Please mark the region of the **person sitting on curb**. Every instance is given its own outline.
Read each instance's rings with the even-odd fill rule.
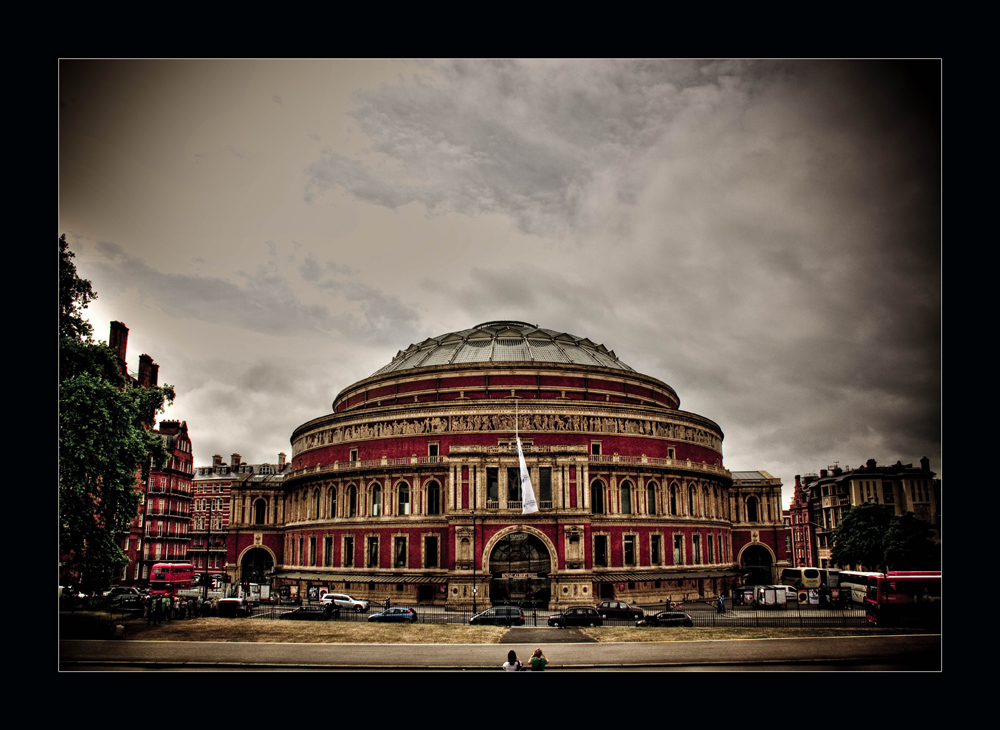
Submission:
[[[544,671],[548,661],[540,648],[536,648],[529,661],[532,671]]]
[[[517,658],[516,652],[513,650],[508,651],[508,660],[502,665],[503,671],[523,671],[523,665]]]

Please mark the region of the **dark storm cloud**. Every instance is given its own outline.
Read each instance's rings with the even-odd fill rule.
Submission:
[[[326,195],[344,210],[306,211],[325,221],[359,209],[350,198],[396,214],[363,209],[376,224],[412,226],[402,238],[416,269],[390,275],[345,265],[365,259],[336,255],[339,238],[295,232],[291,247],[275,232],[266,262],[230,272],[206,269],[211,256],[192,260],[205,275],[168,274],[110,244],[101,244],[102,259],[84,271],[102,294],[133,288],[168,313],[251,333],[318,336],[287,362],[268,355],[190,367],[199,388],[191,394],[217,414],[218,454],[242,449],[228,435],[229,422],[240,424],[238,441],[286,444],[292,428],[326,411],[335,392],[376,369],[407,344],[497,318],[515,318],[588,338],[612,348],[625,363],[676,388],[683,408],[717,421],[726,433],[725,462],[731,469],[764,468],[784,479],[834,463],[940,461],[941,371],[940,63],[932,62],[834,61],[670,61],[643,60],[425,61],[409,63],[396,82],[354,92],[351,119],[364,147],[334,146],[342,138],[310,119],[296,132],[316,141],[302,165],[305,200],[319,206]],[[65,94],[64,124],[94,136],[108,115],[82,115],[86,110],[116,109],[113,89],[150,89],[132,63],[101,81],[99,97]],[[275,155],[266,143],[225,137],[218,148],[258,165]],[[138,151],[161,107],[139,106],[145,124],[122,123]],[[292,112],[296,95],[277,84],[262,91],[270,111]],[[266,424],[281,426],[255,438],[252,421],[259,413],[281,413]],[[237,66],[224,68],[225,89],[239,88]],[[64,173],[65,191],[92,185]],[[192,103],[192,130],[206,116]],[[204,86],[204,98],[217,105],[215,86]],[[436,220],[421,229],[420,208]],[[441,240],[441,256],[421,257]],[[370,234],[360,223],[351,244]],[[246,167],[223,153],[231,170]]]
[[[199,454],[220,454],[227,462],[232,452],[240,453],[245,461],[274,463],[280,450],[291,456],[289,437],[295,427],[313,418],[327,407],[338,386],[334,381],[335,369],[304,353],[288,357],[249,349],[234,352],[231,357],[214,353],[205,359],[185,360],[175,363],[174,376],[188,384],[178,401],[197,437],[195,446]],[[223,373],[229,377],[218,378]]]
[[[397,298],[358,281],[330,279],[331,272],[340,276],[351,272],[350,268],[336,263],[306,259],[299,272],[308,274],[302,277],[316,289],[332,294],[329,305],[307,304],[296,293],[296,283],[272,261],[262,264],[252,271],[232,272],[238,283],[225,278],[163,273],[152,268],[139,258],[128,254],[117,244],[102,242],[96,248],[104,258],[91,263],[102,288],[112,292],[134,286],[159,307],[177,317],[195,319],[222,326],[240,328],[263,334],[287,336],[317,332],[336,332],[358,342],[390,342],[419,319],[417,314]]]
[[[939,65],[935,62],[493,62],[457,61],[423,65],[415,79],[359,93],[354,117],[370,141],[373,165],[343,158],[318,161],[312,170],[317,191],[336,187],[388,208],[410,201],[472,215],[488,211],[506,214],[524,231],[552,235],[557,247],[571,241],[568,260],[473,268],[453,299],[474,321],[509,316],[591,337],[602,331],[624,361],[677,387],[683,405],[720,422],[742,457],[817,463],[848,457],[911,460],[940,453]],[[403,181],[388,185],[390,171]]]
[[[574,211],[570,187],[586,183],[596,170],[629,153],[629,149],[646,143],[686,103],[674,82],[702,81],[695,64],[659,65],[643,62],[574,62],[448,61],[434,64],[409,82],[357,92],[354,117],[372,144],[366,151],[380,166],[364,164],[327,148],[306,170],[307,199],[337,187],[365,201],[391,208],[418,201],[431,210],[443,209],[471,215],[487,212],[512,214],[525,231],[540,232],[561,228]],[[625,199],[631,192],[627,181],[620,191]]]
[[[585,323],[592,328],[615,322],[615,310],[613,302],[601,291],[592,289],[587,283],[572,280],[555,271],[511,267],[471,270],[468,275],[468,282],[457,289],[453,297],[456,307],[469,313],[466,319],[478,322],[499,319],[514,319],[531,322],[545,328],[558,329],[564,322],[566,331],[578,336],[588,336],[589,332],[577,332],[571,323]]]

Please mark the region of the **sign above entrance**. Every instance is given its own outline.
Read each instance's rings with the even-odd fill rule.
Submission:
[[[539,577],[537,573],[503,573],[501,578],[508,579],[536,579]]]

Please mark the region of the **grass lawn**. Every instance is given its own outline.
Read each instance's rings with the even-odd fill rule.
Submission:
[[[247,642],[421,644],[497,644],[508,629],[501,627],[428,624],[402,625],[331,621],[287,621],[260,619],[203,618],[179,620],[148,626],[141,616],[116,617],[126,627],[128,640]],[[679,641],[865,635],[902,632],[898,630],[819,628],[745,628],[677,627],[664,628],[602,627],[581,630],[589,637],[600,642],[654,641]],[[106,611],[60,612],[59,639],[110,639],[111,615]]]

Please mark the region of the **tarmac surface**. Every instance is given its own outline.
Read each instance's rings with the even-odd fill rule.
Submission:
[[[551,665],[546,671],[670,669],[752,670],[808,668],[842,670],[941,671],[941,634],[891,635],[814,638],[611,643],[588,640],[578,631],[543,628],[514,628],[507,632],[500,644],[448,645],[296,644],[227,642],[101,641],[60,641],[60,671],[144,670],[297,670],[496,671],[512,648],[524,662],[538,646],[542,648]]]

